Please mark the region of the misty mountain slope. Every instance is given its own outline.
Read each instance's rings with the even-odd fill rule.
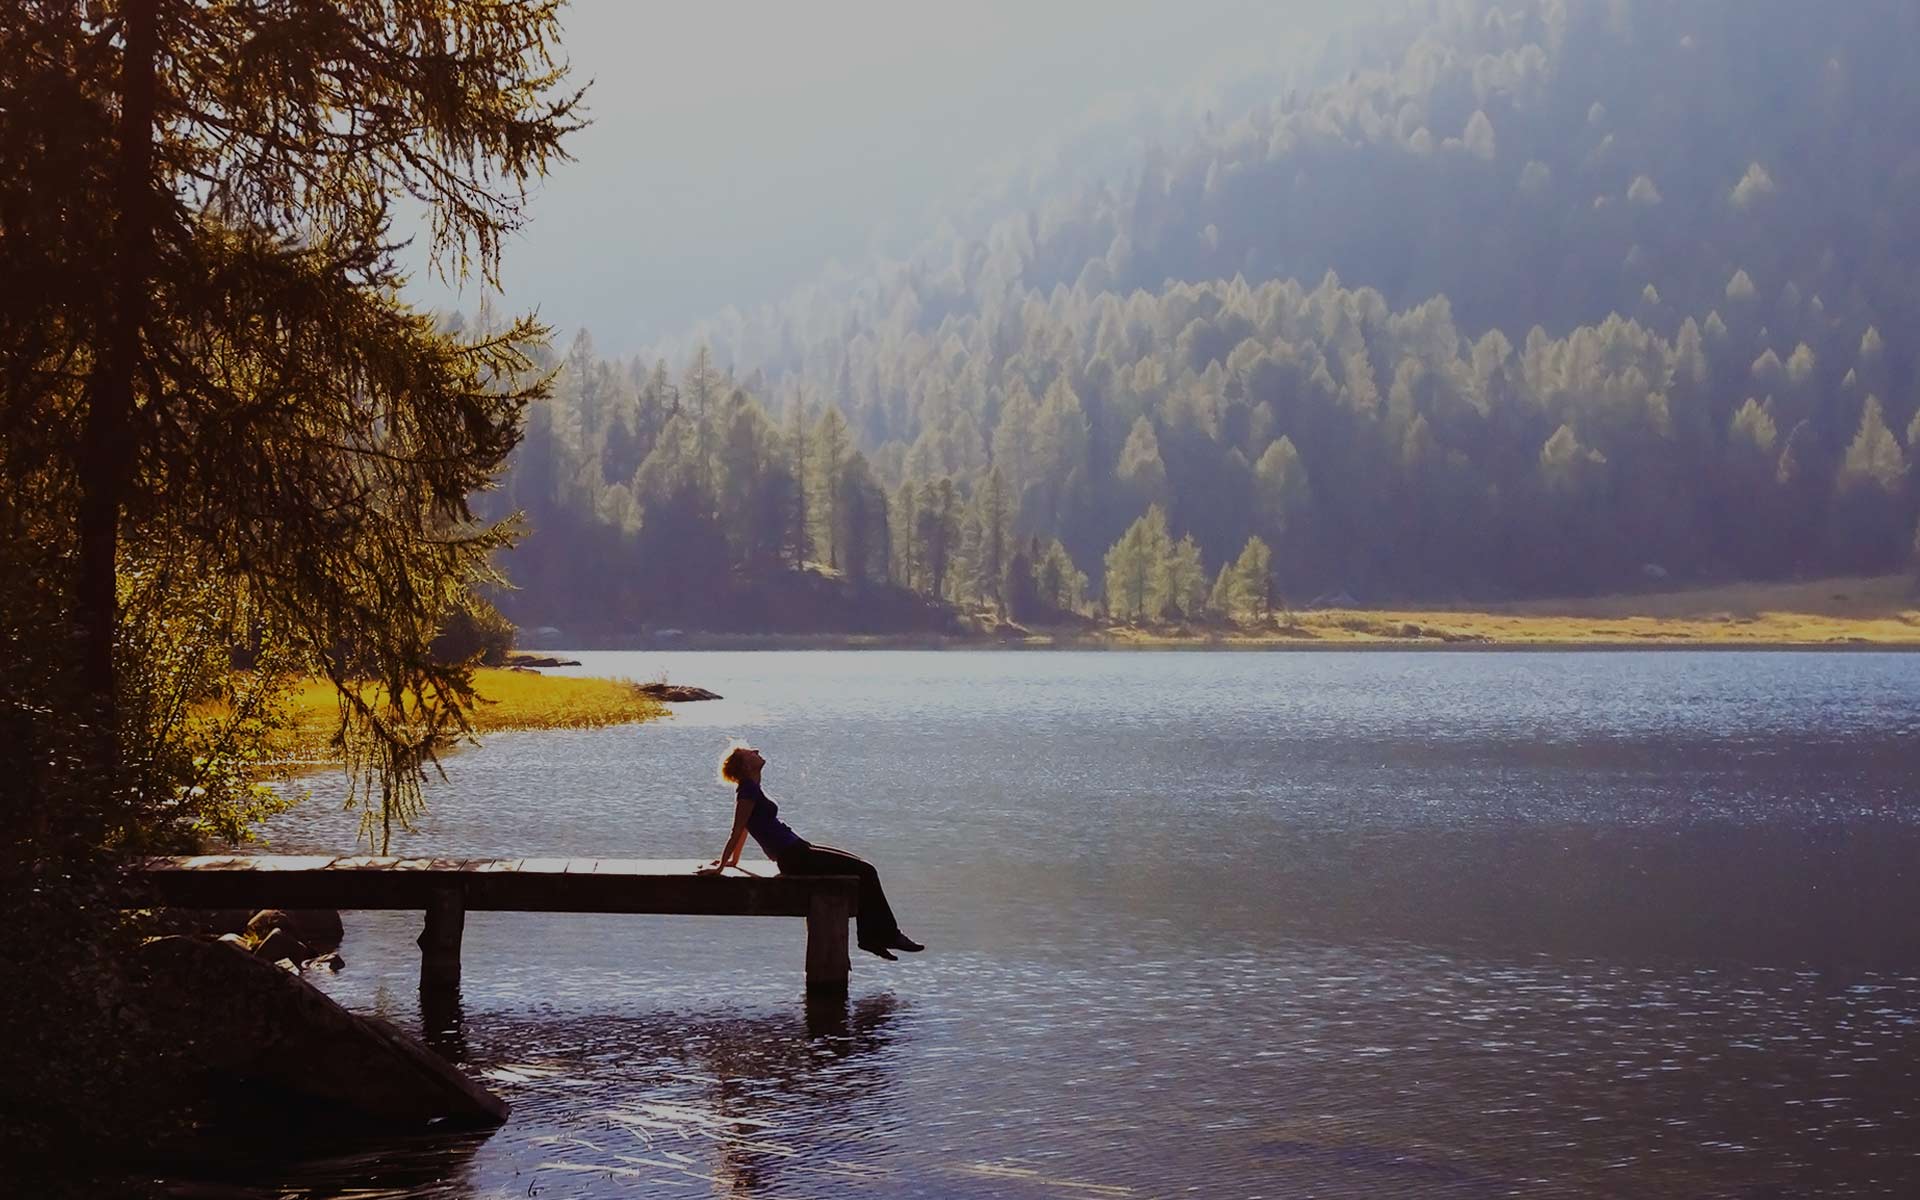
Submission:
[[[1911,142],[1920,107],[1907,67],[1920,43],[1920,8],[1868,1],[1838,6],[1712,1],[1686,4],[1636,3],[1473,7],[1422,35],[1393,70],[1367,72],[1299,103],[1254,111],[1203,142],[1151,165],[1133,195],[1107,195],[1051,224],[1021,276],[1030,288],[1083,279],[1107,289],[1156,288],[1163,279],[1317,278],[1327,270],[1380,290],[1398,307],[1445,293],[1470,328],[1565,327],[1636,309],[1647,286],[1681,313],[1720,306],[1727,281],[1744,269],[1772,302],[1791,283],[1804,301],[1821,294],[1836,316],[1874,316],[1898,327],[1915,315],[1911,265],[1920,237],[1910,217],[1920,199],[1920,149]]]
[[[1380,290],[1398,308],[1445,293],[1470,329],[1567,328],[1638,308],[1649,285],[1672,311],[1705,313],[1744,269],[1770,309],[1791,283],[1790,308],[1820,296],[1830,315],[1911,325],[1919,301],[1908,265],[1920,254],[1920,232],[1908,217],[1920,200],[1920,93],[1907,85],[1908,64],[1920,46],[1920,10],[1897,0],[1868,0],[1832,8],[1781,0],[1715,0],[1683,5],[1623,0],[1615,3],[1456,4],[1430,26],[1402,20],[1344,42],[1357,67],[1345,83],[1252,109],[1179,148],[1150,151],[1131,178],[1109,188],[1082,184],[1001,221],[982,238],[931,241],[907,268],[869,284],[837,319],[879,326],[909,294],[922,326],[1005,296],[1009,289],[1157,290],[1165,280],[1318,278],[1327,271]],[[724,361],[778,371],[796,346],[837,333],[809,293],[805,311],[715,322],[700,331]]]
[[[699,513],[732,552],[707,556],[715,579],[775,562],[829,561],[951,600],[1001,602],[1011,587],[1005,546],[1057,547],[1099,592],[1115,566],[1146,552],[1159,578],[1148,615],[1192,616],[1209,605],[1203,582],[1259,536],[1282,590],[1439,597],[1609,589],[1641,580],[1649,566],[1681,579],[1894,569],[1914,539],[1914,382],[1920,98],[1905,82],[1920,39],[1920,11],[1886,0],[1818,10],[1786,1],[1445,4],[1439,17],[1385,24],[1349,43],[1390,66],[1359,65],[1343,83],[1218,120],[1183,146],[1148,152],[1124,184],[1084,183],[969,240],[949,231],[906,263],[702,327],[711,352],[677,388],[661,373],[574,358],[553,411],[524,451],[528,478],[572,478],[573,493],[516,489],[529,510],[558,509],[636,544]],[[799,532],[754,550],[740,499],[771,472],[789,477],[760,511]],[[783,432],[738,438],[754,421],[687,395],[733,396],[786,414]],[[1154,550],[1120,536],[1154,506],[1168,519]],[[655,538],[649,561],[668,570],[690,559]],[[820,512],[865,512],[857,535]]]

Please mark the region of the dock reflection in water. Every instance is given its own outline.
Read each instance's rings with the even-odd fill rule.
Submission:
[[[493,1175],[508,1167],[542,1195],[598,1195],[594,1181],[652,1187],[697,1184],[695,1194],[826,1194],[886,1175],[885,1159],[898,1127],[898,1101],[889,1054],[897,1001],[884,992],[855,1001],[810,998],[790,1013],[746,1015],[715,1013],[667,1017],[589,1018],[524,1025],[510,1018],[489,1024],[484,1043],[516,1052],[480,1068],[480,1075],[516,1104],[515,1123],[542,1131],[505,1148],[509,1162],[493,1164]]]

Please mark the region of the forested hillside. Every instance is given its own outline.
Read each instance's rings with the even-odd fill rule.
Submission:
[[[1646,579],[1763,578],[1900,567],[1913,551],[1917,497],[1907,450],[1920,435],[1914,363],[1920,322],[1920,95],[1907,80],[1920,45],[1920,10],[1902,0],[1507,2],[1422,5],[1341,43],[1356,59],[1343,82],[1201,121],[1181,144],[1148,150],[1124,180],[1081,180],[970,235],[947,229],[911,259],[813,288],[777,308],[707,323],[686,340],[630,363],[601,361],[582,337],[562,362],[554,401],[535,411],[504,502],[527,511],[534,533],[504,564],[521,588],[506,604],[524,622],[779,627],[799,594],[810,626],[938,623],[924,598],[1011,608],[1023,620],[1102,606],[1125,619],[1257,615],[1271,602],[1342,590],[1362,599],[1479,597],[1620,589]]]

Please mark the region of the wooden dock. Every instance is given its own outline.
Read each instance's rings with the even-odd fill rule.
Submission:
[[[472,911],[722,915],[804,917],[807,923],[806,984],[810,991],[845,991],[849,975],[847,924],[855,912],[859,880],[851,876],[779,876],[768,863],[764,875],[696,875],[697,861],[575,858],[432,858],[227,855],[146,859],[131,872],[137,899],[157,907],[260,909],[420,910],[426,915],[422,936],[422,990],[441,991],[458,986],[465,913]]]

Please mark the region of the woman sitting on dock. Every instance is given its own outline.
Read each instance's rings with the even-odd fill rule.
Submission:
[[[775,862],[782,875],[856,875],[860,882],[856,920],[856,940],[860,948],[887,960],[895,960],[894,950],[917,952],[925,947],[902,934],[884,894],[875,867],[851,853],[806,842],[778,817],[778,805],[761,790],[760,779],[766,760],[757,749],[737,744],[723,758],[720,768],[721,780],[737,785],[737,799],[732,829],[721,857],[699,869],[702,874],[714,874],[738,863],[746,838],[750,833],[769,859]]]

